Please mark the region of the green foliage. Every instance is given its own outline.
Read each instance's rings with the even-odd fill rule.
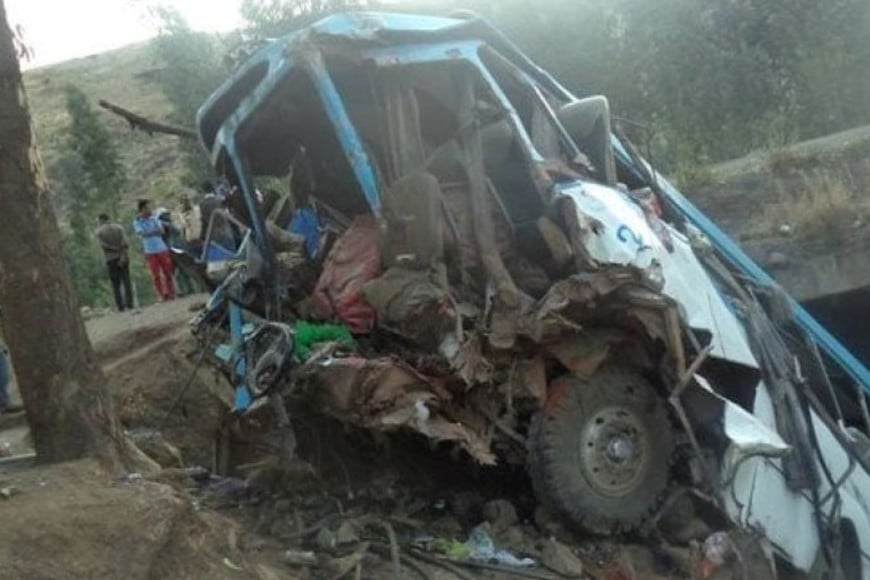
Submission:
[[[372,7],[374,2],[363,0],[242,0],[240,11],[245,22],[249,33],[266,38],[272,38],[284,35],[300,27],[310,24],[327,14],[347,10]]]
[[[197,110],[210,94],[225,78],[227,71],[222,65],[222,57],[227,48],[218,37],[192,31],[177,11],[165,8],[159,8],[154,11],[160,23],[160,34],[154,42],[155,53],[162,66],[156,74],[156,79],[161,89],[172,105],[173,111],[170,121],[185,127],[193,127]],[[183,178],[186,185],[193,186],[213,173],[207,156],[196,140],[178,140],[178,146],[184,160],[186,174]]]
[[[80,305],[95,307],[108,307],[112,302],[110,285],[109,285],[105,263],[99,249],[95,247],[92,237],[75,230],[67,230],[62,233],[62,245],[67,261],[67,265]]]
[[[71,122],[66,138],[66,154],[58,160],[59,177],[65,184],[68,230],[64,232],[62,242],[79,302],[88,306],[104,306],[109,305],[110,297],[103,255],[93,236],[97,216],[101,213],[117,216],[121,194],[126,182],[124,169],[109,133],[101,123],[85,94],[75,86],[65,88],[66,108]]]
[[[98,210],[116,217],[121,194],[126,184],[126,175],[113,142],[108,132],[99,120],[86,95],[75,86],[67,86],[66,91],[66,106],[71,122],[68,143],[68,151],[80,165],[80,174],[76,175],[78,186],[84,193],[78,198],[82,209],[91,214]]]
[[[870,4],[864,0],[707,0],[551,0],[544,5],[528,0],[473,0],[470,4],[500,27],[537,61],[578,95],[604,94],[610,97],[613,113],[655,126],[654,159],[670,170],[700,164],[706,158],[714,162],[737,157],[757,148],[770,148],[870,122],[870,77],[865,73],[870,64]]]
[[[673,178],[675,183],[681,190],[689,192],[712,185],[715,181],[715,176],[713,170],[709,165],[699,164],[683,164],[677,166],[673,174]]]

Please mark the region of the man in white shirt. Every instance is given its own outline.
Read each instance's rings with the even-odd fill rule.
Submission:
[[[180,207],[178,212],[182,234],[185,244],[185,249],[190,253],[197,256],[201,251],[203,235],[200,210],[198,206],[192,203],[189,195],[182,195],[179,200],[180,202]]]

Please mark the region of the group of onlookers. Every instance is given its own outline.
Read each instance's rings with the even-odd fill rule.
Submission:
[[[137,205],[137,213],[132,225],[134,233],[140,240],[144,257],[157,295],[164,302],[195,291],[195,284],[183,270],[176,268],[172,252],[184,252],[197,258],[201,253],[211,214],[223,204],[223,194],[208,180],[203,185],[203,197],[199,204],[194,204],[189,195],[181,195],[176,216],[166,208],[153,209],[150,200],[140,200]],[[133,288],[130,275],[129,250],[125,228],[105,214],[100,214],[96,237],[104,255],[117,309],[122,312],[134,307]]]

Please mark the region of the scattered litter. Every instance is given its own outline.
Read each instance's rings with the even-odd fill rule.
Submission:
[[[716,571],[723,566],[734,553],[734,545],[729,535],[723,531],[719,531],[712,534],[704,541],[703,548],[703,556],[695,567],[694,576],[697,580],[705,580],[713,577]]]
[[[0,497],[7,500],[16,495],[20,493],[20,490],[13,486],[5,486],[0,489]]]
[[[733,553],[733,544],[730,538],[726,532],[720,531],[712,534],[705,540],[704,547],[705,557],[715,564],[720,565],[724,563],[729,554]]]
[[[536,565],[536,561],[527,557],[519,557],[506,550],[497,549],[490,533],[490,525],[482,524],[472,529],[467,542],[449,541],[436,546],[441,553],[451,559],[458,560],[468,559],[483,562],[495,563],[511,567],[530,567]]]
[[[468,559],[471,555],[471,549],[464,543],[457,540],[453,540],[445,541],[441,540],[433,543],[433,547],[436,552],[440,553],[448,558],[455,560],[461,560]]]
[[[334,551],[338,547],[356,543],[361,540],[353,524],[347,521],[343,521],[338,528],[334,530],[328,527],[324,527],[319,530],[316,537],[316,541],[319,547],[325,550]]]
[[[282,561],[286,564],[294,566],[315,566],[318,562],[317,558],[314,552],[289,549],[282,554]]]
[[[583,563],[569,548],[554,538],[550,538],[546,542],[543,549],[541,558],[543,566],[565,577],[572,578],[578,578],[583,576]]]
[[[243,568],[242,568],[231,561],[229,558],[225,557],[222,562],[226,567],[235,571],[239,571],[239,572],[243,571]]]
[[[142,474],[134,472],[135,473],[126,473],[121,475],[116,479],[121,483],[133,483],[141,481],[144,479]]]

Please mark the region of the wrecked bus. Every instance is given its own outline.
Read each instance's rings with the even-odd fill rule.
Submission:
[[[198,133],[215,166],[236,187],[226,210],[214,216],[204,257],[218,286],[192,325],[233,385],[235,412],[244,413],[270,398],[287,424],[285,405],[301,400],[329,417],[367,430],[412,432],[463,451],[481,464],[511,463],[526,466],[538,498],[583,531],[605,534],[649,528],[680,499],[711,505],[737,528],[757,537],[791,570],[870,579],[870,477],[868,471],[867,371],[644,160],[614,126],[604,97],[576,98],[485,21],[468,14],[449,18],[356,12],[332,16],[266,46],[250,58],[204,103],[197,116]]]

